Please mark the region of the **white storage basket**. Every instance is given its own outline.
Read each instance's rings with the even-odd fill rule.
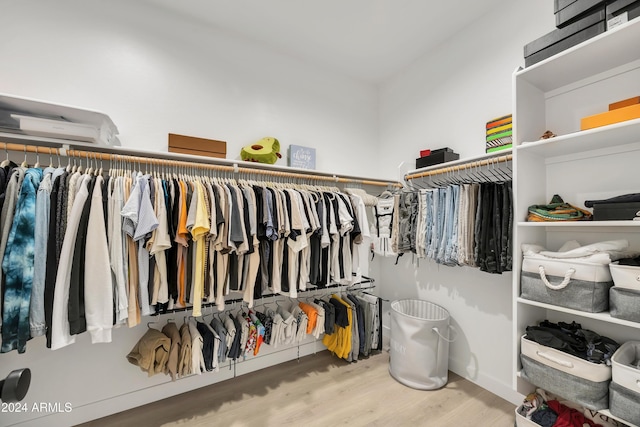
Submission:
[[[640,393],[640,367],[636,365],[640,362],[640,341],[630,341],[621,345],[612,357],[612,378],[614,382],[624,387],[637,393]]]
[[[529,258],[525,256],[523,260],[521,275],[521,296],[526,299],[560,306],[587,312],[601,312],[609,309],[609,290],[613,283],[608,264],[590,263],[573,260]]]
[[[529,340],[522,336],[521,343],[521,352],[532,359],[561,371],[590,381],[599,383],[605,381],[609,381],[612,377],[612,368],[604,364],[596,364],[553,348],[542,345],[534,341]]]
[[[522,377],[533,385],[592,410],[597,411],[607,408],[609,404],[609,387],[611,376],[611,368],[603,364],[592,363],[580,358],[549,347],[544,346],[523,337],[521,341],[521,349]]]
[[[531,420],[519,414],[518,410],[519,411],[520,407],[517,407],[515,411],[515,415],[516,425],[518,427],[540,427],[538,424]]]
[[[617,260],[609,265],[613,282],[616,287],[636,290],[640,291],[640,267],[624,265],[620,265]]]

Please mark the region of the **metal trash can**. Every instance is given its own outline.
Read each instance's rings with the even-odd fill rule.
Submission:
[[[415,389],[431,390],[443,387],[448,382],[448,366],[449,344],[451,342],[449,330],[453,327],[449,325],[450,316],[447,310],[440,306],[427,301],[406,299],[391,302],[390,355],[390,366],[389,371],[392,377],[401,383]]]

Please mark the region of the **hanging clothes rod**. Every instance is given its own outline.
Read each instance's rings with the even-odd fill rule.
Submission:
[[[274,293],[263,295],[254,299],[254,304],[265,299],[270,299],[280,297],[293,299],[297,299],[307,294],[315,292],[328,290],[333,292],[334,289],[339,289],[339,291],[351,292],[371,290],[375,288],[374,281],[373,279],[363,276],[363,280],[349,285],[332,284],[322,287],[315,287],[298,291],[298,297],[294,298],[278,293]],[[179,307],[155,312],[150,316],[156,316],[193,310],[193,306],[188,306],[186,307]],[[246,303],[243,298],[239,298],[235,299],[229,299],[225,300],[225,306],[239,303],[244,304]],[[214,309],[216,307],[216,303],[203,302],[201,306],[202,309],[213,307]],[[353,286],[362,285],[365,284],[371,284],[371,286],[361,287],[356,288]]]
[[[471,168],[493,165],[500,163],[505,163],[512,160],[512,154],[501,156],[486,159],[461,163],[450,166],[433,169],[417,173],[414,173],[405,175],[405,180],[408,181],[414,179],[430,176],[460,171]]]
[[[122,161],[150,165],[204,169],[225,172],[263,175],[273,177],[303,179],[336,183],[367,185],[385,187],[402,187],[401,183],[389,181],[347,176],[288,171],[279,169],[270,169],[264,165],[258,166],[249,162],[250,167],[240,166],[241,163],[248,163],[238,161],[234,162],[224,159],[226,164],[209,163],[205,161],[211,159],[198,159],[197,156],[181,155],[174,156],[175,153],[144,153],[144,157],[138,154],[141,152],[127,153],[126,148],[111,149],[104,147],[96,147],[95,151],[80,150],[75,148],[58,147],[47,145],[34,145],[0,141],[0,149],[4,148],[7,151],[30,153],[35,153],[39,155],[53,155],[67,157],[86,158],[90,160]],[[181,157],[185,160],[178,160],[168,157]]]

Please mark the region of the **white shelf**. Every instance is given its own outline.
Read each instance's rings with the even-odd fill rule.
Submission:
[[[541,222],[518,222],[517,227],[540,227],[544,228],[548,227],[569,228],[594,228],[613,227],[640,227],[640,223],[640,221],[626,220],[621,220],[617,221],[573,221]],[[638,232],[640,228],[638,228]]]
[[[576,310],[550,304],[529,300],[524,298],[518,297],[516,302],[523,304],[569,314],[580,317],[593,319],[609,323],[617,324],[634,328],[640,329],[640,323],[633,322],[616,318],[610,316],[609,312],[593,313]]]
[[[592,155],[600,155],[602,149],[614,151],[616,148],[629,151],[640,149],[635,143],[640,142],[640,119],[635,119],[601,127],[559,136],[545,140],[524,143],[516,147],[516,153],[529,153],[549,158],[571,155],[579,153],[583,156],[588,156],[590,152],[598,151]]]
[[[544,92],[550,91],[604,72],[631,62],[638,59],[637,45],[640,38],[640,20],[636,19],[604,33],[516,73],[517,77],[527,81]]]
[[[480,155],[466,158],[433,165],[408,171],[404,176],[412,175],[418,173],[430,171],[444,168],[458,165],[462,165],[484,160],[492,159],[507,156],[511,154],[513,149],[509,147],[509,149],[500,150],[495,152],[487,153]]]

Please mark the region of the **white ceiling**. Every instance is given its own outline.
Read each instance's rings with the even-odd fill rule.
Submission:
[[[242,0],[147,0],[151,3],[187,17],[255,41],[302,60],[372,83],[379,83],[406,67],[431,49],[506,0]]]

